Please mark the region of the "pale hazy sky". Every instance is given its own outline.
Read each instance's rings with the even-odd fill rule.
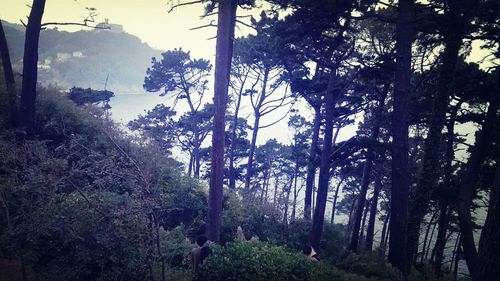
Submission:
[[[172,12],[168,13],[172,2],[178,1],[160,0],[47,0],[43,22],[82,22],[88,14],[85,8],[90,7],[96,8],[99,15],[96,20],[100,22],[107,18],[113,23],[122,24],[126,32],[137,36],[154,48],[165,50],[181,47],[187,50],[191,50],[193,57],[204,57],[213,61],[215,46],[215,40],[207,40],[215,35],[215,28],[207,28],[199,30],[189,30],[190,28],[209,23],[210,19],[199,19],[205,9],[200,4],[180,7]],[[10,22],[19,23],[22,18],[25,23],[30,10],[27,5],[31,5],[32,0],[0,0],[0,18]],[[82,27],[58,27],[67,30],[78,30]]]

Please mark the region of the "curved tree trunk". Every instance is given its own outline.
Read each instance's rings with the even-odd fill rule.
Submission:
[[[41,29],[41,22],[45,7],[45,0],[33,0],[31,11],[29,16],[25,34],[25,40],[23,60],[23,71],[22,88],[20,100],[19,121],[19,128],[25,131],[28,137],[32,137],[34,128],[36,103],[37,69],[38,55],[39,37]]]
[[[224,151],[225,119],[226,105],[232,56],[237,4],[237,0],[219,0],[218,21],[216,45],[215,75],[214,94],[214,116],[212,142],[211,167],[208,206],[207,226],[206,231],[208,239],[212,241],[218,242],[220,238],[220,234],[223,192],[224,166]]]

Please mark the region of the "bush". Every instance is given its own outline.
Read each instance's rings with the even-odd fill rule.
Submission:
[[[312,280],[316,281],[329,280],[333,281],[338,280],[343,280],[342,275],[332,267],[326,265],[322,263],[314,263],[309,261],[301,253],[295,252],[291,252],[284,247],[276,246],[264,242],[244,241],[227,243],[224,247],[219,246],[214,248],[214,254],[206,260],[200,269],[199,274],[193,279],[200,281],[205,280],[216,281],[221,280],[256,281],[261,280],[266,281],[273,280],[277,281],[284,280],[290,281],[295,280]]]
[[[0,193],[8,208],[0,208],[0,259],[18,259],[21,255],[27,267],[33,269],[37,280],[143,280],[153,278],[166,269],[168,274],[185,275],[186,268],[181,268],[183,257],[190,252],[191,244],[184,238],[205,213],[206,194],[198,182],[182,176],[179,163],[161,154],[155,145],[138,143],[118,129],[117,125],[102,118],[102,111],[91,106],[78,107],[63,94],[53,89],[39,90],[35,139],[16,142],[12,130],[0,130]],[[178,225],[190,225],[188,230]]]
[[[403,280],[401,273],[395,268],[388,264],[382,259],[380,257],[373,254],[365,254],[361,255],[353,254],[349,254],[342,262],[338,264],[339,267],[349,273],[353,273],[361,275],[366,277],[370,280],[379,280],[396,281]]]

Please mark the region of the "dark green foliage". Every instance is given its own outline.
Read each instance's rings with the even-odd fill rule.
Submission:
[[[74,87],[69,90],[68,95],[69,97],[75,104],[80,106],[86,104],[98,104],[100,103],[107,104],[114,95],[114,93],[110,91],[104,90],[94,90],[90,88],[85,89],[77,87]]]
[[[378,257],[374,255],[362,255],[350,254],[339,264],[339,268],[346,270],[348,272],[360,274],[367,277],[371,280],[385,280],[398,281],[403,279],[402,275],[397,269],[386,263]]]
[[[307,260],[305,256],[298,252],[290,252],[285,248],[261,242],[248,241],[246,242],[232,242],[223,247],[216,247],[212,256],[208,258],[201,268],[199,275],[195,276],[194,280],[200,281],[205,280],[217,281],[220,280],[234,281],[281,280],[313,280],[318,281],[325,280],[344,280],[341,274],[333,268],[324,264],[314,263]]]
[[[143,138],[156,142],[164,152],[169,153],[174,144],[177,133],[176,123],[173,119],[177,112],[163,104],[159,104],[152,109],[139,116],[134,120],[130,121],[127,126],[133,131],[138,131]]]
[[[192,246],[185,238],[189,233],[194,236],[205,213],[206,194],[196,182],[181,176],[179,163],[162,155],[154,144],[140,146],[135,144],[117,129],[115,125],[100,118],[101,110],[91,106],[85,109],[78,107],[62,93],[52,89],[45,89],[40,91],[34,140],[16,143],[11,131],[2,131],[0,141],[0,188],[2,203],[0,210],[0,259],[16,259],[20,256],[31,269],[39,280],[143,280],[152,274],[159,277],[162,262],[167,268],[181,265],[184,256]]]

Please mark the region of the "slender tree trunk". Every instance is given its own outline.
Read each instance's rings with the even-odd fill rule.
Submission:
[[[256,142],[258,134],[259,127],[260,121],[260,114],[257,112],[255,112],[255,118],[253,127],[252,131],[252,135],[249,153],[247,164],[247,172],[245,176],[245,192],[249,194],[250,188],[251,179],[253,175],[253,160],[255,152],[256,146]]]
[[[434,257],[433,264],[434,271],[438,277],[442,277],[442,271],[441,269],[444,257],[444,251],[446,244],[446,234],[451,216],[451,213],[448,208],[448,202],[447,198],[452,189],[451,190],[452,184],[451,180],[452,176],[452,164],[454,157],[454,126],[458,110],[460,109],[462,103],[458,103],[452,110],[450,115],[450,119],[447,124],[446,145],[446,152],[445,154],[446,162],[444,170],[444,189],[438,193],[438,205],[440,213],[438,224],[438,232],[433,254]]]
[[[290,180],[290,184],[286,190],[285,208],[284,213],[284,217],[283,222],[285,225],[288,224],[288,213],[289,205],[290,195],[294,179],[294,176],[292,176]]]
[[[368,212],[370,208],[370,206],[369,202],[367,203],[364,209],[363,215],[362,222],[360,230],[359,239],[358,245],[361,244],[361,248],[363,249],[364,239],[364,232],[366,223],[366,219],[368,215]]]
[[[265,191],[265,202],[268,202],[269,187],[270,183],[269,185],[270,179],[270,172],[271,171],[267,170],[266,178]]]
[[[355,215],[353,223],[353,229],[350,242],[349,249],[354,252],[357,252],[358,245],[360,232],[360,227],[361,221],[363,214],[363,210],[365,206],[366,196],[371,179],[371,173],[373,164],[374,156],[373,148],[369,147],[367,152],[366,159],[364,165],[363,171],[362,180],[359,197],[356,208]],[[378,123],[373,129],[371,133],[370,140],[371,142],[375,142],[378,137],[380,129]]]
[[[354,191],[353,193],[353,201],[349,209],[349,217],[348,221],[347,232],[346,234],[348,234],[352,232],[353,224],[353,218],[354,210],[356,205],[356,201],[359,200],[355,197],[354,196]]]
[[[479,177],[481,165],[487,153],[492,140],[494,130],[494,126],[497,119],[498,102],[498,98],[493,97],[488,109],[487,115],[475,145],[472,150],[460,183],[458,195],[458,204],[457,209],[459,221],[461,237],[461,241],[463,248],[464,257],[468,267],[472,281],[479,281],[477,249],[475,245],[473,224],[470,209],[474,195],[476,192],[476,183]]]
[[[193,169],[194,163],[194,159],[193,152],[191,152],[190,155],[188,167],[188,177],[191,177]]]
[[[241,103],[242,92],[240,90],[236,104],[234,116],[233,121],[233,126],[231,134],[231,145],[229,155],[229,188],[234,190],[236,187],[236,171],[234,165],[235,157],[234,153],[237,136],[238,121],[239,111]]]
[[[41,29],[41,21],[43,16],[46,0],[33,0],[31,11],[29,16],[25,34],[25,40],[23,62],[23,70],[22,89],[20,101],[19,122],[20,129],[24,130],[29,138],[33,135],[35,117],[36,101],[37,71],[38,53],[39,37]]]
[[[279,177],[275,175],[274,191],[273,198],[273,208],[276,208],[277,196],[279,181]]]
[[[385,256],[387,239],[386,235],[387,236],[389,232],[390,231],[387,231],[389,223],[390,217],[390,211],[389,211],[386,216],[385,221],[384,219],[381,236],[381,241],[379,247],[379,255],[383,257],[384,256]]]
[[[340,91],[338,88],[336,70],[332,68],[331,71],[325,97],[325,104],[326,108],[325,113],[325,130],[324,141],[321,155],[319,181],[316,202],[316,206],[314,212],[312,228],[309,237],[309,241],[313,248],[317,250],[319,249],[319,245],[323,229],[324,219],[330,175],[330,169],[331,161],[330,157],[332,148],[333,126],[333,114],[336,101],[340,95]]]
[[[200,138],[198,133],[196,132],[194,136],[195,142],[193,149],[193,154],[194,174],[194,178],[199,178],[200,174],[200,148],[201,142],[199,138]]]
[[[377,166],[376,169],[377,174],[376,175],[375,183],[373,195],[371,199],[370,210],[370,215],[367,230],[365,245],[365,249],[368,251],[372,251],[375,225],[375,223],[377,212],[378,199],[382,185],[383,165],[381,161]]]
[[[427,226],[426,232],[423,243],[422,253],[420,262],[423,263],[427,247],[428,244],[430,248],[430,246],[432,239],[429,240],[429,236],[432,226],[435,225],[434,222],[436,215],[437,217],[438,212],[434,212]]]
[[[408,150],[408,104],[410,88],[411,70],[411,48],[414,36],[412,25],[414,0],[400,0],[398,4],[398,13],[396,27],[396,63],[392,126],[393,141],[392,164],[391,217],[390,231],[389,252],[388,261],[406,275],[409,273],[409,263],[407,253],[407,220],[409,187]]]
[[[333,201],[332,208],[331,219],[330,223],[333,224],[334,224],[334,220],[335,216],[336,206],[338,198],[338,194],[339,194],[340,187],[343,181],[341,180],[340,179],[336,187]]]
[[[0,19],[0,53],[2,60],[3,71],[7,89],[6,106],[7,111],[6,117],[10,119],[9,121],[10,125],[15,125],[15,113],[16,99],[15,80],[13,71],[9,52],[8,45],[2,23]]]
[[[497,158],[497,165],[496,174],[491,191],[487,216],[481,235],[479,245],[478,259],[479,269],[478,267],[479,275],[479,280],[490,281],[497,279],[500,275],[500,267],[498,261],[498,253],[500,253],[500,176],[500,154]]]
[[[298,163],[296,162],[295,164],[294,179],[293,195],[294,195],[292,208],[291,221],[295,221],[296,216],[296,212],[297,194],[297,188],[298,170]]]
[[[256,147],[256,143],[260,122],[261,115],[260,113],[261,107],[266,97],[266,89],[268,81],[269,75],[269,69],[266,68],[263,79],[263,85],[262,90],[259,101],[254,109],[254,113],[255,117],[252,135],[251,143],[250,148],[247,165],[247,171],[245,179],[245,191],[248,195],[250,189],[250,185],[253,174],[253,160]]]
[[[237,0],[219,0],[218,21],[216,45],[215,73],[214,96],[214,115],[212,141],[211,166],[208,207],[207,228],[207,239],[218,242],[220,238],[220,234],[223,192],[224,166],[224,150],[225,118],[230,69],[232,56],[237,4]]]
[[[310,150],[309,155],[309,159],[307,168],[306,185],[305,189],[304,210],[304,218],[309,221],[311,217],[311,208],[313,188],[316,175],[317,161],[317,154],[319,135],[321,124],[321,107],[314,108],[315,112],[315,116],[313,126],[313,132]]]
[[[429,258],[428,258],[431,246],[430,246],[432,241],[433,241],[435,231],[438,224],[439,223],[435,222],[432,228],[432,229],[429,240],[427,248],[425,254],[425,260],[429,260]]]

